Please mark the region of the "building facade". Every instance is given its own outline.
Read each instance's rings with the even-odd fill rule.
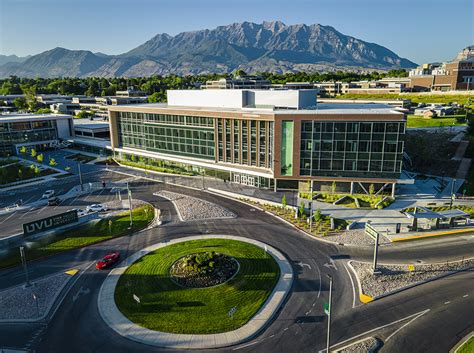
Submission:
[[[134,155],[181,163],[200,168],[213,169],[228,172],[231,181],[261,187],[282,187],[289,182],[314,181],[323,184],[334,181],[350,184],[352,189],[353,183],[368,183],[395,184],[400,177],[404,147],[405,127],[405,115],[385,105],[337,104],[316,104],[316,90],[261,91],[257,90],[201,90],[190,91],[168,91],[168,104],[148,104],[133,106],[115,106],[109,108],[111,132],[111,145],[114,153]]]
[[[470,46],[463,49],[453,61],[446,63],[439,63],[423,64],[409,72],[410,82],[411,89],[416,90],[446,91],[457,90],[470,90],[474,89],[474,46]]]
[[[72,116],[64,115],[44,114],[46,115],[12,115],[0,116],[0,156],[13,155],[18,152],[18,148],[23,146],[30,147],[34,147],[40,150],[49,146],[53,143],[70,138],[74,136]]]

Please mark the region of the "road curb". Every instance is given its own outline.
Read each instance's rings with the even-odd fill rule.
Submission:
[[[357,281],[359,293],[359,298],[360,302],[366,304],[370,302],[384,298],[398,293],[421,285],[438,280],[439,279],[447,277],[460,272],[468,271],[474,268],[474,266],[466,267],[467,268],[451,271],[422,281],[416,282],[411,284],[391,291],[384,294],[373,297],[369,295],[364,293],[361,285],[360,280],[355,270],[352,266],[351,262],[360,262],[358,261],[352,260],[347,262],[352,272],[355,276]],[[455,261],[452,263],[458,262],[462,262],[460,261]]]
[[[121,336],[134,341],[158,347],[180,349],[202,349],[227,347],[245,342],[254,337],[270,323],[283,305],[291,290],[293,284],[294,274],[291,264],[281,252],[272,246],[256,240],[238,236],[226,235],[202,235],[198,236],[190,236],[157,243],[135,253],[123,261],[119,267],[114,269],[108,274],[99,291],[98,298],[98,306],[99,314],[108,326]],[[144,328],[133,323],[121,313],[116,304],[114,298],[115,289],[120,277],[126,269],[140,258],[151,252],[163,247],[192,240],[207,240],[209,239],[227,239],[245,242],[266,249],[280,267],[280,277],[268,298],[253,317],[244,325],[233,331],[215,334],[175,334],[156,331]]]
[[[474,338],[474,331],[472,331],[461,339],[449,352],[450,353],[457,353],[459,350],[469,339]]]

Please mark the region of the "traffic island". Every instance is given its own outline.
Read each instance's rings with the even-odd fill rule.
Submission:
[[[350,261],[349,265],[357,279],[361,303],[367,303],[380,298],[388,296],[409,288],[447,276],[462,271],[470,269],[474,266],[474,259],[440,264],[417,264],[395,265],[381,265],[377,266],[378,274],[372,274],[372,264],[354,261]]]
[[[176,349],[199,349],[224,347],[241,343],[255,336],[267,325],[283,303],[292,285],[293,273],[290,263],[277,249],[255,240],[234,236],[193,236],[156,244],[140,251],[125,260],[121,266],[111,271],[101,288],[98,300],[99,312],[106,323],[115,331],[125,337],[145,344]]]

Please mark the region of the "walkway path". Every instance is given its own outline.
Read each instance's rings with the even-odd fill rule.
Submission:
[[[201,349],[225,347],[242,343],[257,335],[263,328],[269,324],[272,318],[283,304],[292,287],[293,279],[293,270],[291,265],[284,255],[274,248],[257,240],[237,236],[225,235],[207,235],[205,236],[191,236],[172,240],[152,245],[132,255],[122,262],[120,266],[109,273],[100,290],[98,298],[98,310],[104,321],[117,333],[129,339],[149,345],[177,349]],[[114,298],[115,288],[120,277],[131,264],[148,253],[163,247],[186,241],[211,238],[220,239],[229,239],[247,242],[265,249],[273,257],[280,267],[280,277],[269,297],[257,313],[248,323],[236,330],[217,334],[175,334],[156,331],[144,328],[135,324],[129,320],[120,312],[115,303]]]

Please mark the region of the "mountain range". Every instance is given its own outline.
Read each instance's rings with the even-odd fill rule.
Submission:
[[[226,73],[241,69],[249,73],[258,72],[273,72],[277,73],[301,71],[313,72],[320,71],[350,70],[354,71],[385,70],[401,68],[413,68],[416,64],[399,56],[385,47],[342,34],[332,27],[318,24],[308,25],[303,24],[287,25],[279,21],[257,23],[248,22],[236,23],[211,29],[180,33],[174,36],[166,34],[158,34],[143,44],[125,53],[118,55],[109,55],[83,50],[72,50],[57,48],[26,58],[15,57],[1,65],[6,60],[0,56],[0,78],[14,75],[22,77],[112,77],[119,76],[130,77],[173,74],[186,75],[191,74]]]

